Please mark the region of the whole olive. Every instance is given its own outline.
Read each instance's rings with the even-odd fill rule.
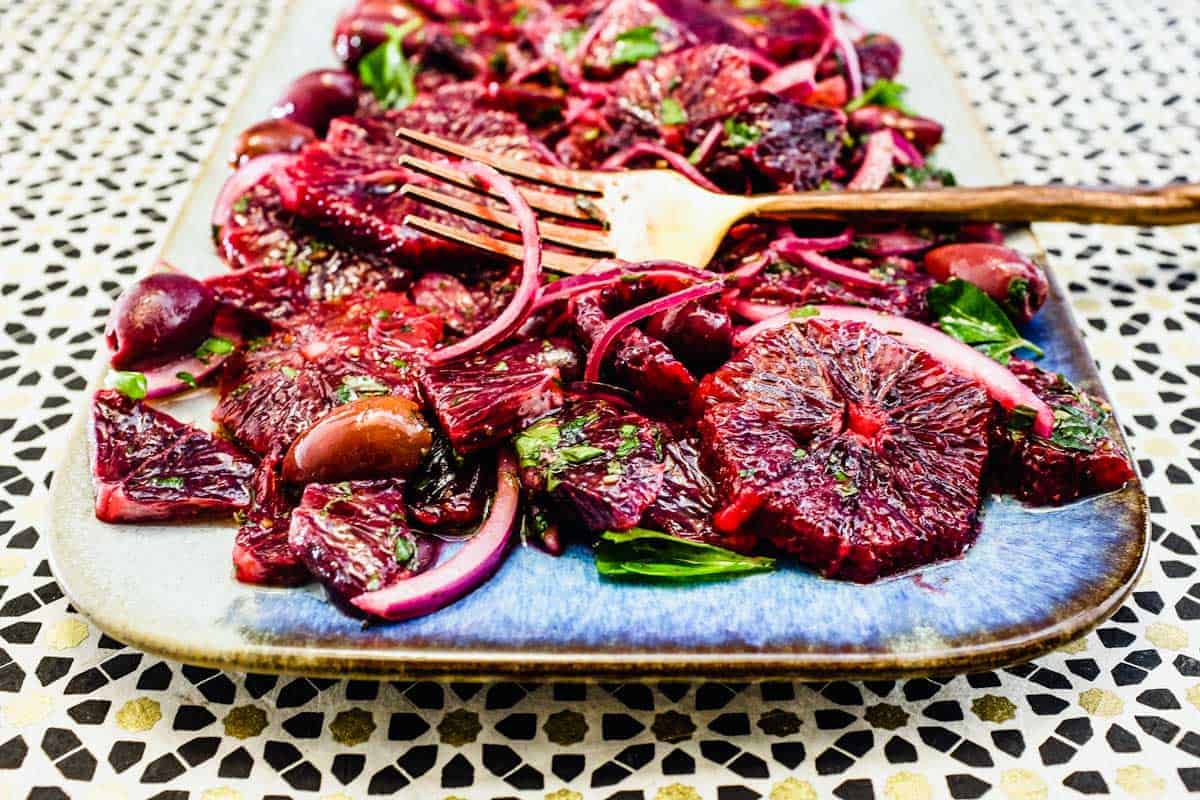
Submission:
[[[255,124],[245,129],[239,136],[235,145],[232,162],[235,167],[248,160],[265,154],[283,152],[294,152],[316,138],[312,129],[307,126],[288,119],[270,119]]]
[[[112,309],[105,330],[106,343],[113,352],[111,359],[112,366],[123,369],[148,357],[181,354],[198,346],[208,335],[217,305],[211,290],[198,280],[182,274],[171,272],[159,272],[143,278],[123,292]]]
[[[357,110],[360,85],[357,78],[350,73],[342,70],[323,69],[309,72],[296,79],[279,99],[271,111],[271,116],[276,119],[285,119],[306,126],[318,136],[323,137],[331,120],[335,117],[352,114]]]
[[[334,409],[299,436],[286,453],[282,467],[284,480],[295,483],[322,482],[404,476],[412,473],[419,467],[432,446],[432,433],[417,404],[403,396],[362,397]]]
[[[924,264],[928,272],[936,279],[943,282],[953,278],[959,278],[974,285],[1000,304],[1016,322],[1028,322],[1044,302],[1048,293],[1048,282],[1041,267],[1017,251],[1001,245],[985,243],[946,244],[927,252],[924,257]]]
[[[343,13],[336,22],[333,43],[335,54],[347,67],[355,67],[360,59],[387,39],[387,26],[394,26],[398,28],[413,19],[422,19],[421,15],[406,3],[393,0],[359,0]]]

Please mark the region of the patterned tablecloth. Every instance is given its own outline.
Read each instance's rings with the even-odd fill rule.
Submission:
[[[396,793],[419,797],[661,800],[1006,798],[1015,800],[1097,794],[1166,799],[1200,792],[1200,491],[1200,286],[1200,229],[1146,230],[1044,225],[1039,232],[1073,302],[1133,444],[1152,501],[1153,541],[1150,565],[1127,605],[1098,631],[1033,664],[947,679],[821,684],[493,685],[338,681],[224,673],[160,661],[106,637],[71,610],[49,570],[43,537],[48,482],[66,447],[65,424],[82,399],[86,373],[111,299],[154,253],[249,66],[278,0],[10,0],[0,3],[0,700],[0,798],[160,798],[352,797]],[[1200,178],[1200,2],[1131,0],[928,0],[927,4],[1014,180],[1139,183]]]

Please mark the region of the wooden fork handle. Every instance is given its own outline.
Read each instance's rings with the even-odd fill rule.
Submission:
[[[1200,223],[1200,184],[1177,184],[1148,190],[1097,189],[1063,186],[1036,186],[954,187],[924,190],[898,190],[819,192],[756,196],[748,199],[749,215],[841,219],[884,214],[929,220],[1011,223],[1043,221],[1149,226]]]

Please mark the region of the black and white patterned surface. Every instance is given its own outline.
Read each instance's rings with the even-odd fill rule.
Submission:
[[[0,798],[96,798],[419,797],[665,800],[1002,798],[1010,800],[1096,795],[1170,799],[1200,792],[1200,503],[1200,343],[1200,229],[1146,230],[1044,225],[1038,232],[1065,283],[1130,437],[1151,498],[1154,541],[1150,566],[1128,604],[1095,633],[1031,665],[950,679],[821,684],[493,685],[333,681],[223,673],[161,661],[110,640],[70,609],[49,571],[43,539],[48,481],[66,446],[65,424],[79,402],[107,306],[131,275],[151,259],[261,42],[260,30],[280,9],[279,0],[10,0],[0,3],[0,612]],[[924,0],[1013,178],[1026,181],[1153,183],[1200,177],[1200,2]]]

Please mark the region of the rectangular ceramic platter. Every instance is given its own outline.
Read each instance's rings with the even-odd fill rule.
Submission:
[[[559,559],[517,546],[492,580],[459,603],[423,619],[365,627],[325,602],[319,589],[275,590],[242,585],[233,579],[230,556],[234,527],[229,523],[112,526],[94,519],[82,410],[68,458],[55,479],[50,533],[55,574],[76,607],[112,636],[139,648],[186,662],[238,669],[333,675],[620,678],[655,675],[749,677],[866,677],[989,668],[1035,656],[1085,632],[1115,610],[1138,575],[1146,548],[1145,499],[1140,485],[1056,510],[1029,510],[1008,499],[987,499],[979,539],[963,558],[867,586],[825,580],[797,566],[732,582],[663,588],[600,582],[587,547],[575,546]],[[278,20],[247,91],[235,107],[164,245],[163,258],[197,277],[224,270],[210,242],[209,211],[228,170],[225,162],[238,131],[261,118],[289,80],[309,69],[334,65],[328,40],[342,0],[296,2]],[[892,34],[905,46],[903,81],[911,87],[910,104],[945,123],[947,135],[937,159],[967,185],[1003,182],[997,162],[918,9],[905,0],[859,0],[851,9],[867,28]],[[1050,300],[1027,334],[1047,350],[1045,365],[1100,393],[1099,381],[1059,287],[1053,283]],[[206,427],[211,399],[171,404],[170,413]],[[1028,252],[1037,246],[1026,232],[1013,243]]]

